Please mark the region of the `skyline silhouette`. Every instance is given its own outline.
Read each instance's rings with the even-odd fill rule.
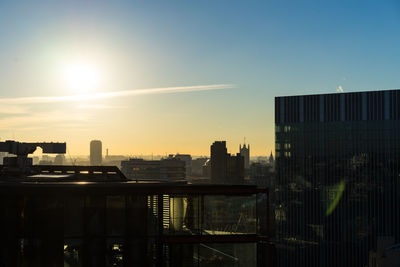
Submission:
[[[322,3],[318,1],[296,2],[193,2],[144,3],[125,1],[114,2],[98,1],[94,3],[78,1],[59,2],[49,1],[0,1],[0,32],[4,38],[0,45],[0,99],[0,138],[34,141],[59,140],[67,142],[71,154],[84,154],[88,140],[99,139],[113,146],[108,147],[117,154],[140,153],[144,154],[174,152],[207,155],[209,144],[215,140],[227,140],[232,151],[245,135],[253,146],[252,155],[264,155],[274,149],[273,98],[282,95],[328,93],[397,88],[400,83],[396,70],[400,55],[395,44],[399,42],[399,5],[394,1],[368,1]],[[161,94],[126,95],[119,97],[103,97],[140,89],[165,88],[204,85],[235,85],[231,89]],[[79,101],[48,102],[49,98],[69,100],[63,96],[83,95],[97,96]],[[47,103],[12,104],[15,99],[28,98],[45,99]]]

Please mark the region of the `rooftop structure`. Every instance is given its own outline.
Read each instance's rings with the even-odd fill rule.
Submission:
[[[13,170],[19,172],[29,172],[29,168],[32,164],[32,159],[28,158],[28,155],[34,153],[38,146],[42,148],[43,153],[56,153],[58,154],[66,152],[66,143],[53,143],[43,142],[29,143],[19,142],[8,140],[4,142],[0,142],[0,152],[4,152],[15,155],[17,156],[13,157],[4,157],[3,161],[10,171]]]

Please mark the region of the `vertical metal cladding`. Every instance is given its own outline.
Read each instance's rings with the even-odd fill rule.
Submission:
[[[275,212],[277,222],[278,262],[278,266],[368,266],[369,255],[376,249],[378,236],[392,236],[396,242],[400,242],[400,121],[400,90],[277,97],[275,103],[276,161],[278,195]]]
[[[275,123],[290,123],[320,121],[320,122],[341,121],[376,120],[383,120],[398,119],[400,112],[398,106],[400,99],[400,94],[398,90],[392,90],[388,91],[380,91],[353,93],[345,93],[318,95],[296,96],[275,97]]]

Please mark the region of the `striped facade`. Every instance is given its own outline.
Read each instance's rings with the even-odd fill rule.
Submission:
[[[275,98],[275,123],[292,123],[315,122],[350,121],[383,120],[398,120],[400,117],[400,111],[399,107],[400,99],[400,90],[391,90],[389,91],[379,91],[355,93],[328,94],[324,95],[293,96],[279,97]]]
[[[392,236],[397,243],[400,239],[400,90],[280,97],[275,97],[275,114],[277,185],[278,199],[275,212],[278,228],[278,266],[368,266],[370,254],[375,250],[378,236]]]

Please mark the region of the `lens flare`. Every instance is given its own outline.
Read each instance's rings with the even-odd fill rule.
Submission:
[[[325,193],[325,199],[327,200],[327,204],[326,215],[327,216],[331,215],[332,213],[336,208],[343,194],[345,187],[346,182],[343,179],[341,182],[335,185],[326,188]]]

